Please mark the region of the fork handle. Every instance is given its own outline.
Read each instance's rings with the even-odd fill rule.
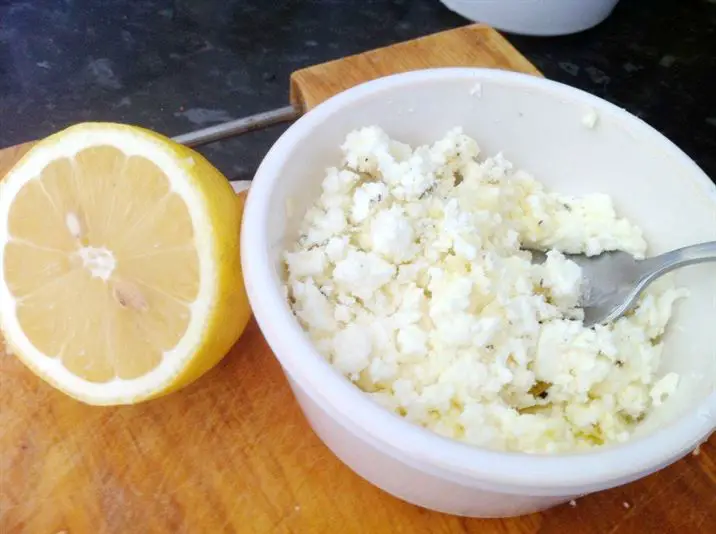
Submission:
[[[643,260],[639,262],[651,272],[649,276],[650,280],[657,278],[675,269],[685,266],[705,262],[716,261],[716,242],[712,241],[693,245],[681,248],[650,258]]]

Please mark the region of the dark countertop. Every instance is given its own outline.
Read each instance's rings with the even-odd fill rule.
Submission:
[[[467,23],[434,0],[136,0],[0,0],[0,147],[47,135],[71,123],[87,120],[110,120],[135,123],[172,135],[287,104],[289,73],[299,68]],[[550,38],[507,36],[547,77],[573,85],[603,97],[635,113],[667,135],[716,179],[716,4],[716,0],[622,0],[610,18],[595,29],[573,36]],[[231,178],[250,178],[265,152],[285,127],[279,126],[213,145],[202,151]]]

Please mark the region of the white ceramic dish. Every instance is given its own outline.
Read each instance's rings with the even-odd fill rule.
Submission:
[[[520,34],[540,36],[549,36],[569,34],[583,31],[598,24],[608,17],[619,0],[440,0],[443,4],[451,10],[473,21],[486,23],[502,31]]]
[[[481,69],[435,69],[396,75],[364,84],[342,93],[309,112],[286,131],[265,157],[251,187],[243,221],[242,246],[243,267],[252,308],[266,339],[282,365],[300,405],[317,434],[352,469],[371,482],[408,502],[454,514],[489,517],[519,515],[549,507],[584,494],[627,483],[668,465],[690,451],[716,429],[716,331],[713,327],[716,305],[713,264],[691,267],[676,274],[678,283],[693,290],[690,298],[680,303],[667,336],[663,372],[676,371],[682,376],[677,393],[646,419],[631,442],[586,453],[545,456],[488,451],[447,439],[413,425],[378,406],[322,359],[291,312],[282,291],[281,252],[295,237],[299,221],[318,193],[325,168],[339,162],[339,146],[347,132],[361,126],[379,124],[393,137],[413,144],[431,142],[457,124],[479,141],[485,155],[503,151],[506,157],[550,187],[565,193],[603,192],[612,195],[619,210],[643,227],[653,253],[700,241],[716,240],[716,189],[700,169],[672,143],[642,121],[623,110],[587,93],[544,79],[504,71]],[[585,127],[583,117],[596,112],[599,120],[594,128]]]

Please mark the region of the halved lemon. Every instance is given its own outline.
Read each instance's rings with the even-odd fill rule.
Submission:
[[[106,123],[89,123],[73,126],[38,143],[8,174],[0,186],[0,326],[10,349],[43,379],[75,398],[91,404],[120,404],[133,403],[174,391],[200,377],[226,354],[246,326],[250,313],[240,268],[239,237],[243,198],[237,198],[227,180],[201,155],[164,137],[137,127]]]

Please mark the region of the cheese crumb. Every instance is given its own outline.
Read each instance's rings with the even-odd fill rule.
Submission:
[[[473,85],[469,92],[470,96],[475,96],[479,98],[482,96],[482,85],[479,81]]]
[[[597,112],[592,107],[582,116],[582,123],[586,128],[590,129],[594,129],[596,126],[599,118]]]
[[[650,395],[654,406],[660,406],[664,401],[664,399],[670,397],[676,389],[678,384],[679,378],[677,374],[672,372],[666,375],[657,382],[656,383],[651,390]]]

